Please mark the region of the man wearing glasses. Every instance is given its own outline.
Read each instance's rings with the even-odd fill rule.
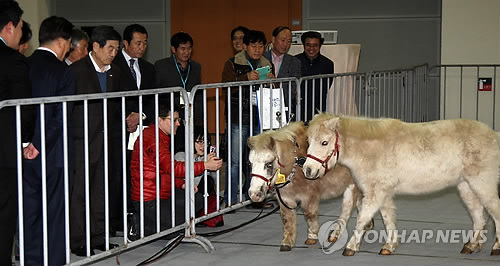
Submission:
[[[144,234],[146,236],[157,232],[156,223],[156,206],[157,202],[156,185],[156,171],[157,149],[158,151],[159,166],[160,202],[160,230],[165,230],[172,227],[172,199],[175,203],[175,226],[185,222],[185,188],[184,179],[186,171],[185,163],[180,161],[171,161],[171,136],[176,134],[176,132],[181,123],[179,116],[178,108],[174,107],[173,116],[170,107],[168,104],[159,104],[159,117],[158,122],[159,142],[157,147],[156,142],[156,126],[153,124],[143,130],[143,145],[142,149],[143,161],[143,182]],[[140,219],[141,198],[140,151],[140,141],[136,141],[134,147],[130,169],[132,178],[131,182],[132,186],[131,196],[135,211],[134,219],[139,233]],[[218,170],[222,165],[222,160],[215,156],[209,157],[207,161],[198,161],[194,163],[194,175],[197,176],[202,174],[206,170]],[[196,206],[202,207],[203,197],[200,193],[196,193],[195,198]],[[174,187],[172,190],[171,177],[171,170],[174,166]],[[175,192],[175,198],[172,197],[172,192]]]

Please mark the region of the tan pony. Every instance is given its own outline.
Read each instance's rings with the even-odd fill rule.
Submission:
[[[500,165],[500,151],[496,134],[485,124],[471,120],[446,120],[423,123],[407,123],[392,119],[371,119],[340,117],[328,114],[319,114],[314,117],[308,129],[309,144],[308,157],[303,168],[307,178],[316,178],[324,174],[325,166],[334,167],[338,162],[350,169],[353,177],[363,194],[361,210],[358,216],[356,227],[357,231],[346,245],[343,255],[352,255],[359,250],[363,228],[378,210],[382,214],[388,237],[380,253],[386,255],[391,254],[398,245],[397,233],[395,225],[395,209],[393,198],[394,194],[423,194],[438,191],[451,186],[456,186],[462,199],[472,218],[475,237],[465,243],[461,253],[470,253],[480,250],[484,241],[480,233],[485,226],[489,216],[483,214],[485,209],[495,223],[496,239],[493,245],[491,255],[500,255],[500,200],[498,194],[498,188]]]
[[[280,203],[280,211],[284,229],[284,236],[281,242],[280,251],[290,251],[295,244],[296,238],[296,214],[295,209],[300,201],[308,227],[307,245],[317,244],[319,227],[318,220],[318,209],[320,199],[328,199],[344,195],[340,219],[348,220],[352,211],[353,207],[360,204],[360,193],[353,181],[348,169],[340,165],[334,167],[320,180],[305,180],[302,168],[296,164],[297,158],[305,157],[308,145],[307,141],[306,128],[302,122],[295,122],[276,131],[268,131],[248,139],[248,144],[250,148],[249,158],[252,169],[252,178],[249,190],[249,195],[254,202],[261,202],[265,198],[269,187],[275,185],[279,174],[283,174],[285,179],[290,181],[279,190],[281,198]],[[335,228],[329,237],[329,241],[335,242],[341,231]]]

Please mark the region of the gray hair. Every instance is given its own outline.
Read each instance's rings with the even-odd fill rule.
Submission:
[[[87,34],[84,31],[74,28],[71,35],[71,48],[74,49],[76,48],[81,40],[85,40],[88,42],[89,42],[89,38]]]

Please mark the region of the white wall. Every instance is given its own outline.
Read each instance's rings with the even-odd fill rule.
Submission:
[[[17,1],[24,12],[23,16],[23,20],[24,20],[30,23],[32,32],[33,32],[32,38],[29,43],[30,49],[24,54],[27,56],[31,55],[32,52],[39,46],[38,37],[39,26],[44,19],[49,16],[49,0],[17,0]]]
[[[479,1],[467,0],[442,0],[442,35],[441,64],[500,64],[500,0],[483,0]]]
[[[441,64],[500,64],[500,0],[483,0],[479,1],[467,0],[442,0],[441,59]],[[448,70],[444,79],[444,71],[441,71],[441,119],[447,119],[460,117],[480,120],[499,130],[500,126],[500,93],[497,89],[500,85],[500,70],[492,68],[483,67],[481,68],[465,68],[461,71],[457,68]],[[489,77],[493,79],[493,91],[487,92],[478,92],[477,87],[478,77]],[[493,113],[497,114],[495,118]],[[496,96],[494,91],[497,90]]]

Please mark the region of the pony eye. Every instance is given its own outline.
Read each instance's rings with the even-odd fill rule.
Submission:
[[[328,141],[324,141],[322,142],[321,143],[322,146],[327,146],[328,145]]]
[[[265,167],[268,168],[272,168],[273,167],[273,163],[271,162],[267,163],[266,163]]]

